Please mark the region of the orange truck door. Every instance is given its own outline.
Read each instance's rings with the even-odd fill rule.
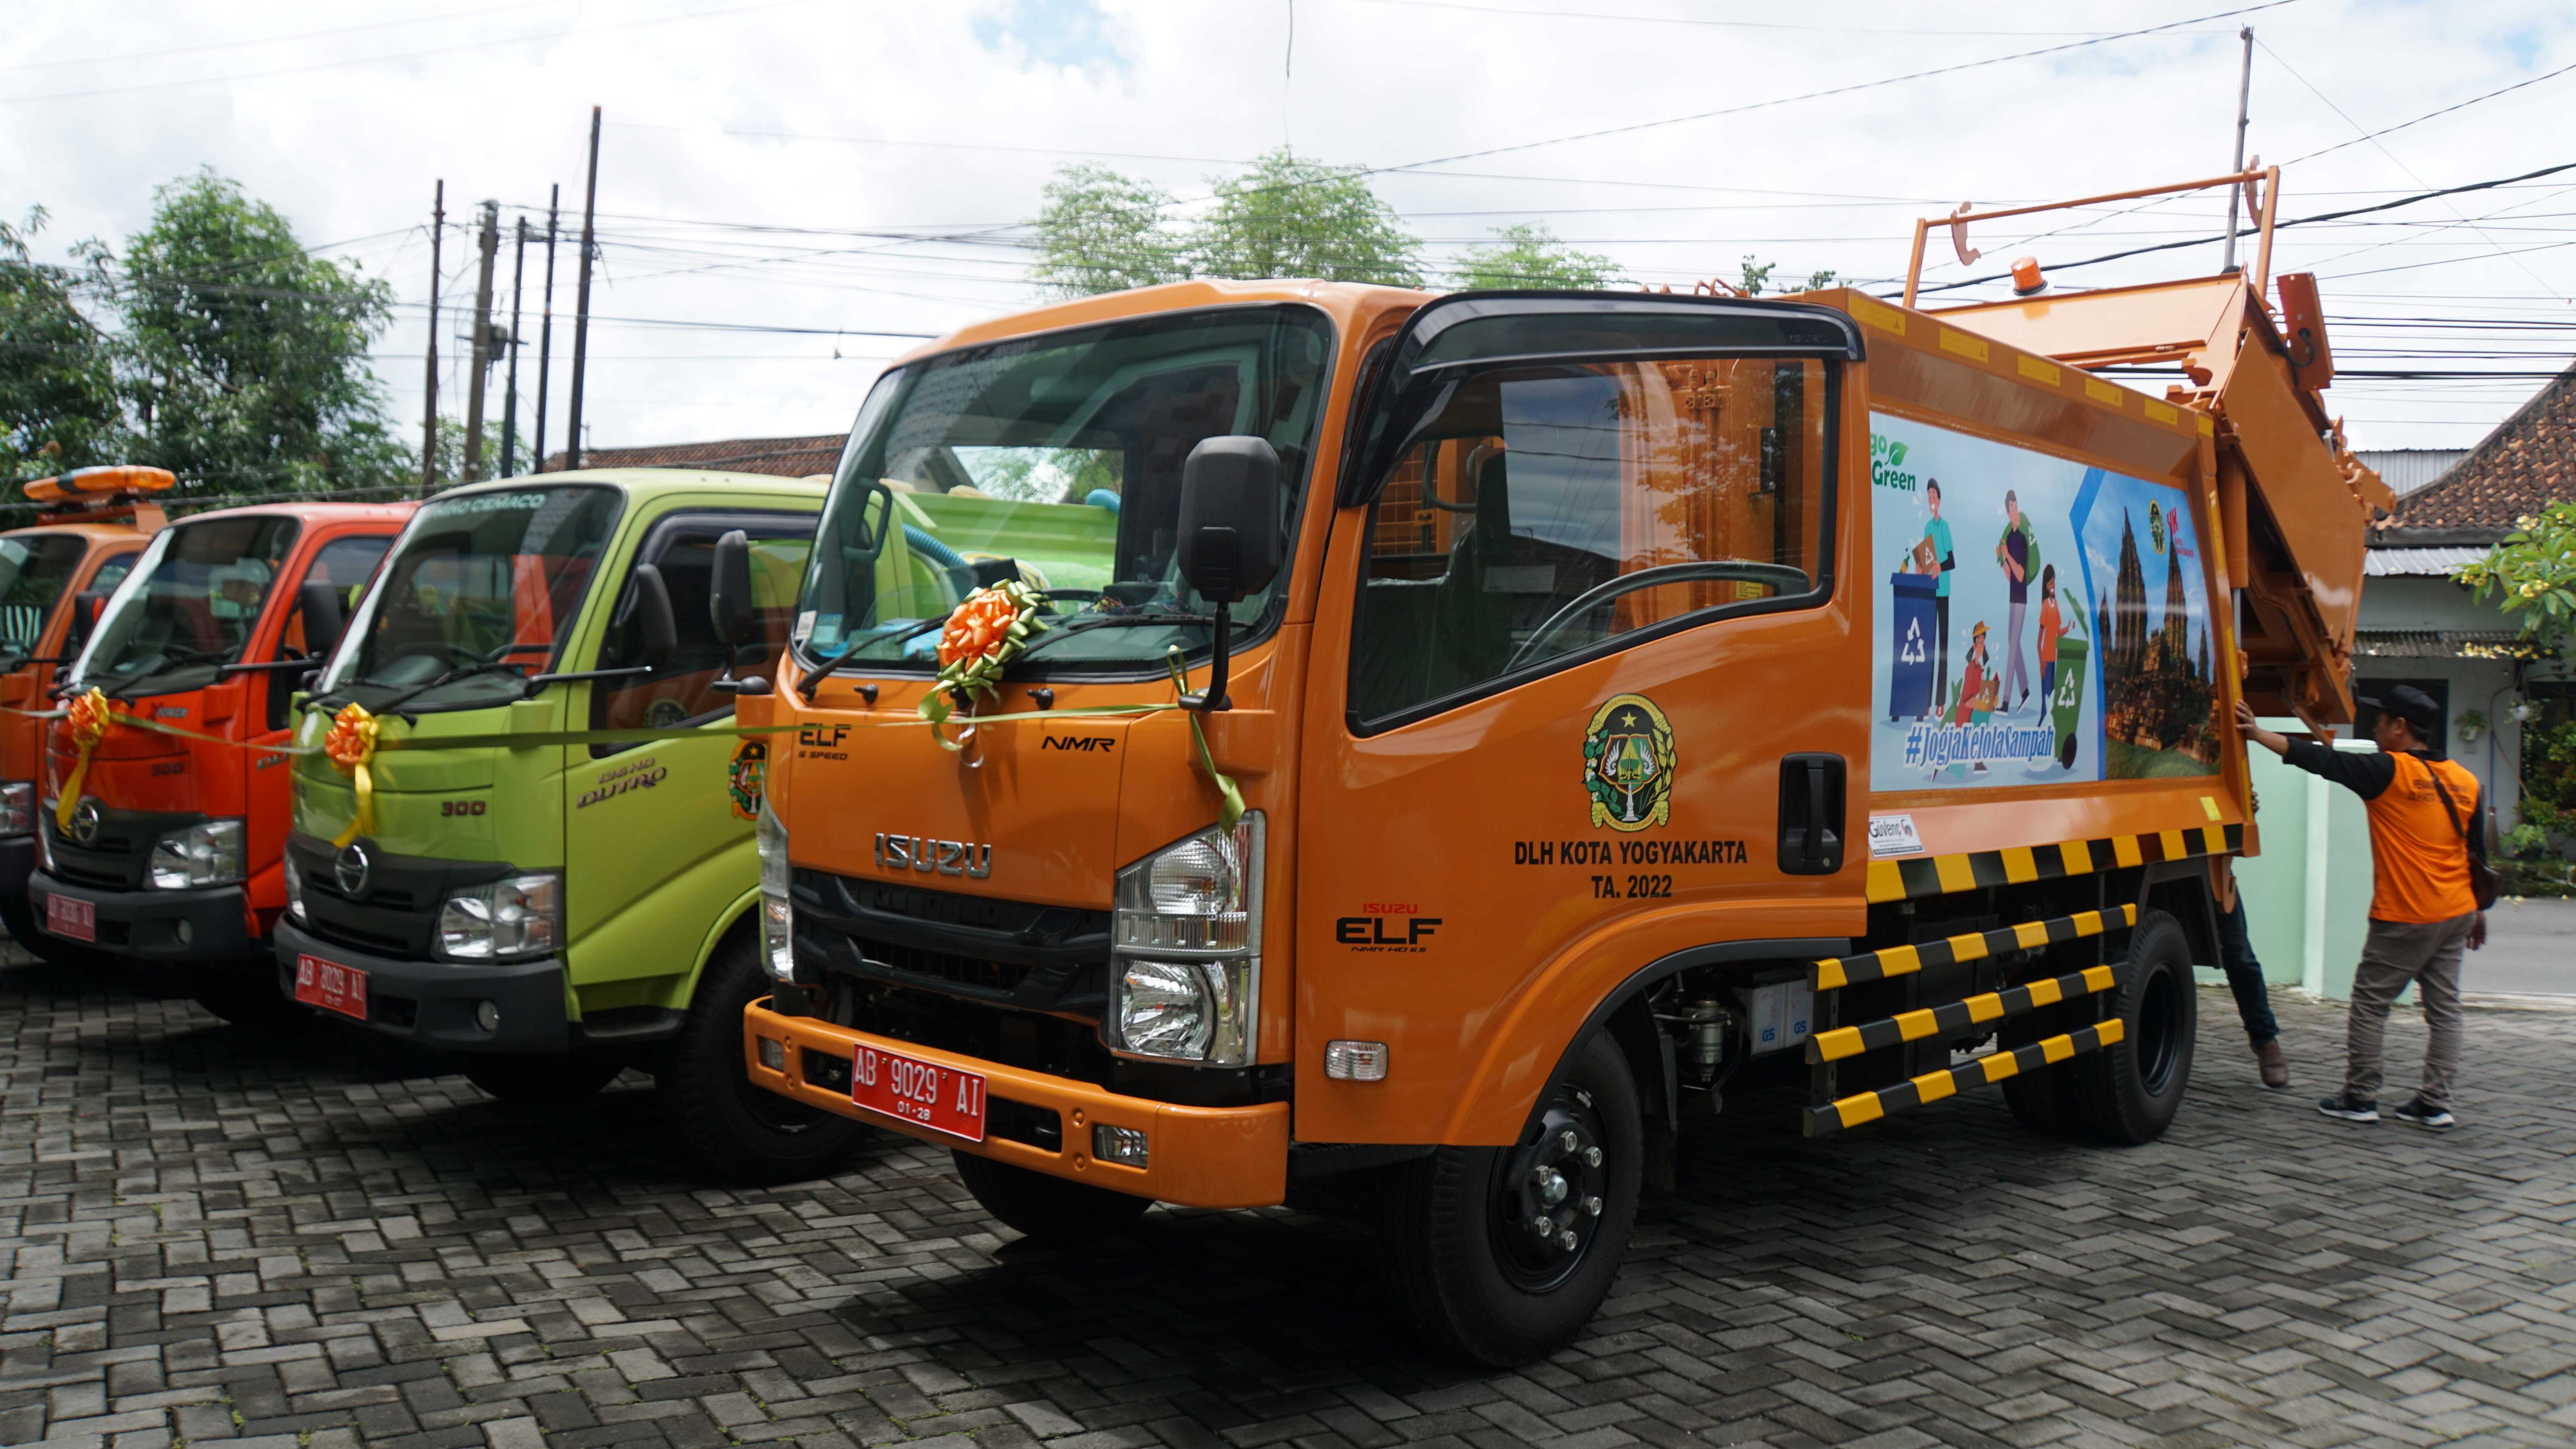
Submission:
[[[1296,1137],[1319,1142],[1506,1143],[1589,1014],[1638,974],[1688,951],[1785,956],[1861,930],[1867,848],[1854,840],[1867,761],[1870,691],[1855,539],[1866,527],[1855,330],[1843,315],[1820,307],[1661,297],[1627,300],[1463,296],[1431,303],[1412,318],[1357,420],[1321,595],[1299,830]],[[1322,1068],[1326,1043],[1343,1038],[1388,1044],[1383,1081],[1334,1080]]]

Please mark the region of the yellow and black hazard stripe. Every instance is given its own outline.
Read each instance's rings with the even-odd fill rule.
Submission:
[[[1862,1024],[1819,1033],[1809,1041],[1808,1061],[1828,1062],[1936,1035],[1953,1036],[1975,1027],[2071,999],[2110,990],[2117,984],[2117,970],[2110,966],[2098,966],[2076,973],[2041,979],[1993,993],[1987,993]]]
[[[2243,825],[2213,825],[2035,846],[1870,862],[1865,893],[1872,904],[1930,897],[1984,887],[1994,887],[2065,878],[2117,868],[2239,852],[2243,844]]]
[[[1894,946],[1849,957],[1820,959],[1811,966],[1811,982],[1815,990],[1829,990],[1967,961],[2084,938],[2136,923],[2138,907],[2133,902],[2116,908],[2027,922],[1978,933],[1967,933],[1917,945]]]
[[[1928,1104],[1956,1094],[1961,1088],[1988,1085],[2123,1041],[2126,1028],[2115,1018],[2011,1050],[1999,1050],[1957,1066],[1929,1072],[1889,1087],[1841,1098],[1826,1106],[1805,1109],[1804,1132],[1812,1137],[1863,1125],[1895,1112]]]

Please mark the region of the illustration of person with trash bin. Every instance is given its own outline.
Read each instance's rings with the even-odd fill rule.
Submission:
[[[2029,701],[2029,678],[2024,669],[2021,640],[2031,568],[2038,563],[2035,529],[2019,506],[2016,492],[2008,489],[2004,500],[2008,523],[1996,547],[1996,559],[2005,571],[2008,593],[2008,610],[2004,643],[2006,660],[1997,710],[2018,710]]]
[[[1930,546],[1931,570],[1936,576],[1933,601],[1935,644],[1937,652],[1936,681],[1929,713],[1938,709],[1948,698],[1949,668],[1948,645],[1952,580],[1956,562],[1950,525],[1941,515],[1942,493],[1938,479],[1929,479],[1925,489],[1930,515],[1924,529],[1924,542]]]
[[[2058,642],[2066,631],[2062,623],[2057,599],[2056,570],[2051,565],[2043,567],[2041,578],[2041,599],[2036,646],[2040,669],[2040,691],[2044,703],[2054,696]]]

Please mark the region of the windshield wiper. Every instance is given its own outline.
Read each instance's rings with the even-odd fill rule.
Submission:
[[[186,649],[175,651],[176,657],[168,657],[154,667],[104,693],[111,699],[133,699],[137,688],[144,683],[180,670],[208,663],[221,664],[228,661],[240,646],[220,650]]]
[[[846,664],[854,660],[863,641],[857,635],[845,642],[841,652],[827,660],[800,680],[797,691],[804,700],[811,703],[821,682]],[[872,634],[864,640],[865,644],[900,643],[946,624],[946,616],[917,621],[897,632]]]
[[[1045,646],[1051,639],[1090,632],[1102,628],[1156,625],[1172,626],[1185,625],[1214,626],[1215,620],[1212,615],[1171,612],[1085,615],[1067,623],[1055,625],[1023,646],[1023,657]]]

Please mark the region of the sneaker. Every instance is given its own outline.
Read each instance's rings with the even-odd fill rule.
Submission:
[[[2357,1123],[2368,1124],[2379,1122],[2379,1114],[2375,1101],[2353,1099],[2345,1092],[2319,1101],[2319,1110],[2327,1116]]]
[[[2391,1110],[2390,1115],[2400,1121],[2430,1130],[2445,1131],[2456,1125],[2456,1120],[2449,1110],[2428,1105],[2420,1097],[2409,1101],[2406,1105]]]

